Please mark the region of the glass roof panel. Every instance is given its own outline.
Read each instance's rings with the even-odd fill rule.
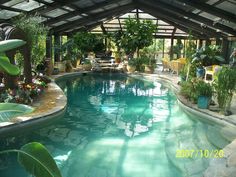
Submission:
[[[136,16],[136,14],[134,13],[127,13],[119,17],[122,18],[130,18],[128,17],[132,18],[135,18]]]
[[[176,33],[185,33],[185,32],[179,29],[178,30],[177,28]]]
[[[100,8],[99,9],[95,9],[91,11],[87,11],[90,13],[99,13],[104,11],[104,9]]]
[[[121,1],[118,1],[119,6],[120,5],[124,5],[128,4],[132,2],[132,0],[125,0]]]
[[[211,5],[219,1],[217,0],[211,0],[207,1],[208,2],[206,3]]]
[[[236,15],[236,5],[234,5],[231,3],[226,1],[222,3],[217,5],[216,7],[220,8],[221,9],[232,13]]]
[[[158,20],[158,25],[169,25],[169,24],[161,20]]]
[[[142,12],[137,15],[142,19],[148,19],[152,20],[155,25],[157,21],[158,21],[159,25],[158,27],[157,25],[157,31],[154,33],[157,35],[161,34],[163,35],[170,36],[173,32],[173,30],[175,27],[161,20],[159,20],[151,15],[150,15],[146,13]],[[110,32],[114,32],[120,30],[120,26],[119,21],[116,17],[116,19],[111,19],[113,20],[103,22],[103,26],[105,27],[106,31]],[[120,16],[119,18],[121,23],[121,26],[123,30],[127,30],[124,27],[124,23],[125,19],[129,17],[130,15],[132,19],[133,18],[137,16],[136,15],[137,10],[135,9],[130,12]],[[177,30],[176,32],[176,36],[182,35],[186,36],[188,35],[184,32],[180,30]],[[100,26],[93,29],[92,32],[97,32],[102,33],[102,28],[101,30]],[[139,10],[138,11],[139,13]]]
[[[10,1],[9,1],[3,4],[5,6],[6,6],[10,7],[22,2],[26,0],[12,0]]]
[[[113,3],[115,4],[111,4],[103,7],[105,8],[103,9],[109,10],[119,6],[120,5]]]
[[[89,7],[90,6],[94,5],[94,3],[90,0],[80,0],[74,3],[74,4],[81,8]]]
[[[76,16],[75,16],[71,18],[70,18],[66,20],[72,21],[77,20],[82,18],[82,16],[78,15]]]
[[[139,17],[141,18],[150,19],[157,19],[151,15],[150,15],[146,13],[139,13]]]
[[[68,13],[66,11],[59,9],[55,9],[51,11],[50,11],[44,14],[50,17],[58,17],[58,16]]]
[[[9,19],[15,16],[21,14],[19,12],[15,12],[6,10],[0,10],[0,19],[5,19],[3,20],[8,19]]]
[[[43,0],[46,2],[51,3],[55,1],[49,0]]]
[[[104,27],[109,27],[107,28],[111,27],[110,28],[118,27],[119,29],[120,25],[118,23],[116,24],[106,23],[108,24],[104,24]],[[122,26],[123,26],[123,25],[122,24]]]
[[[52,24],[51,26],[55,26],[53,27],[58,26],[59,26],[64,24],[68,22],[62,21],[60,21],[60,22]]]
[[[70,11],[74,11],[75,10],[67,6],[63,6],[63,8]]]
[[[29,1],[24,1],[21,3],[17,4],[11,7],[14,7],[12,8],[22,9],[26,11],[29,11],[39,7],[43,6],[44,4],[31,0],[27,0]]]

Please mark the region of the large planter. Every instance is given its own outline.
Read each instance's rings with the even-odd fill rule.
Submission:
[[[203,78],[204,76],[205,70],[202,68],[197,68],[196,70],[196,74],[197,78]]]
[[[82,66],[83,70],[88,71],[90,71],[92,69],[92,65],[90,64],[83,64]]]
[[[127,65],[127,71],[130,73],[134,73],[136,69],[136,67],[135,66]]]
[[[115,62],[119,64],[121,62],[121,58],[117,57],[115,58]]]
[[[65,71],[68,72],[72,72],[73,67],[71,61],[69,60],[67,60],[65,64],[66,68],[65,66]]]
[[[145,70],[144,68],[145,73],[151,74],[154,73],[154,68],[153,67],[149,65],[145,65]]]
[[[207,109],[209,105],[209,101],[210,101],[209,97],[204,96],[200,96],[199,95],[197,104],[198,108],[203,109]]]
[[[46,71],[45,71],[47,76],[48,76],[52,75],[53,71],[53,64],[51,59],[49,58],[50,59],[46,59]]]
[[[63,62],[56,62],[55,65],[56,68],[58,68],[59,72],[65,72],[66,66],[65,68],[65,63]]]

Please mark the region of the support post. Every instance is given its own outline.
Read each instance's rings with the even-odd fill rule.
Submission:
[[[54,40],[54,60],[55,62],[59,62],[60,60],[60,56],[61,58],[60,54],[61,40],[61,39],[60,35],[56,34],[55,33]]]
[[[50,34],[48,37],[47,35],[46,42],[46,58],[49,59],[49,58],[52,59],[52,37]]]
[[[228,53],[229,45],[229,41],[227,39],[223,39],[222,42],[222,55],[228,64],[230,59],[229,60],[230,55],[229,57],[230,54]]]
[[[221,42],[220,38],[216,38],[216,45],[220,45],[221,43]]]

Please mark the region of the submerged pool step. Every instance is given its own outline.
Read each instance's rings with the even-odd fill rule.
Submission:
[[[216,149],[216,146],[210,142],[209,142],[206,133],[207,135],[207,126],[204,124],[200,122],[199,122],[195,125],[193,137],[194,142],[198,148],[198,150],[212,150]]]
[[[227,140],[231,142],[232,141],[235,139],[236,139],[236,136],[235,127],[227,126],[222,128],[221,127],[220,133],[222,136],[223,137]]]
[[[222,136],[220,132],[220,128],[219,127],[209,126],[208,127],[207,134],[207,138],[209,142],[218,148],[222,149],[223,148],[228,144],[231,142],[229,141]]]
[[[168,135],[165,142],[166,146],[166,154],[170,162],[180,170],[184,175],[182,176],[194,177],[201,176],[202,172],[205,170],[208,165],[208,159],[205,159],[198,156],[194,156],[187,158],[181,157],[177,158],[176,155],[176,151],[179,150],[198,150],[200,146],[197,146],[196,139],[201,136],[206,137],[201,141],[201,144],[204,144],[204,141],[208,142],[205,132],[203,130],[199,123],[199,125],[192,124],[192,126],[185,126],[185,124],[178,124],[180,125],[176,126],[174,130],[170,133]],[[208,143],[204,146],[207,148],[214,148],[213,144]],[[199,134],[197,136],[196,134],[197,130]],[[192,123],[191,121],[188,123]]]

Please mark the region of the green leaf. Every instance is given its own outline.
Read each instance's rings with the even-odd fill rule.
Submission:
[[[54,160],[47,150],[42,144],[35,142],[31,143],[30,143],[23,146],[18,154],[18,160],[21,165],[30,173],[36,177],[62,177],[60,172]]]
[[[18,75],[20,73],[20,69],[16,66],[10,63],[9,59],[7,58],[9,57],[4,56],[0,56],[0,71],[6,72],[7,73],[11,75]]]
[[[12,39],[8,40],[0,41],[0,53],[3,52],[8,51],[12,49],[14,49],[23,45],[27,42],[24,41],[19,39]]]
[[[219,61],[224,62],[225,60],[223,57],[219,56],[215,56],[215,58]]]

